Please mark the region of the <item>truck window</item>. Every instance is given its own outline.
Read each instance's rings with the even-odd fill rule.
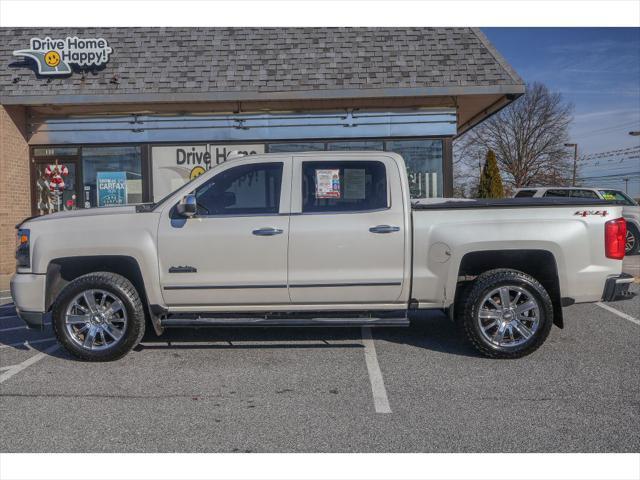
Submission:
[[[532,197],[535,195],[536,191],[534,190],[520,190],[515,194],[514,198],[527,198]]]
[[[567,189],[550,189],[545,192],[543,196],[546,197],[569,197],[570,193],[571,192]]]
[[[601,190],[599,191],[602,196],[602,198],[606,200],[620,202],[625,205],[632,206],[637,206],[637,203],[621,191],[611,190]]]
[[[599,199],[598,195],[593,191],[589,190],[579,189],[575,190],[571,190],[571,192],[570,196],[576,198],[598,199]]]
[[[378,161],[315,161],[302,163],[302,212],[338,212],[382,209],[388,207],[386,170],[384,164]]]
[[[241,165],[225,170],[197,189],[195,193],[198,205],[198,214],[203,215],[230,215],[253,214],[278,214],[283,166],[281,162]]]

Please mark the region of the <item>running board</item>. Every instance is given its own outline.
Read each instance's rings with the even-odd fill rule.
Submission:
[[[166,318],[161,320],[162,327],[261,327],[266,326],[289,327],[353,327],[364,326],[387,327],[405,327],[410,325],[408,317],[370,318],[303,318],[299,319],[267,318],[193,318],[183,318]]]

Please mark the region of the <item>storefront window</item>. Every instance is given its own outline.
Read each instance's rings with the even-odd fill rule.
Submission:
[[[142,203],[141,148],[136,146],[118,146],[114,147],[83,147],[81,156],[83,176],[84,208]]]
[[[345,141],[343,142],[331,142],[327,144],[327,149],[334,151],[347,151],[351,150],[355,151],[360,150],[374,150],[383,151],[383,141]]]
[[[62,211],[73,210],[77,208],[77,163],[74,161],[60,161],[56,158],[49,161],[44,161],[40,160],[35,163],[35,181],[36,185],[35,192],[35,207],[37,215],[43,215]]]
[[[400,154],[404,158],[406,165],[408,174],[411,198],[420,198],[443,197],[443,179],[442,175],[443,163],[443,144],[442,140],[398,140],[398,141],[386,141],[386,150]]]
[[[326,149],[324,143],[317,142],[299,143],[295,143],[276,143],[267,145],[269,153],[292,152],[319,151]]]

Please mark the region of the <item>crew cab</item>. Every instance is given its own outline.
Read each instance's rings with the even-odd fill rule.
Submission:
[[[625,255],[634,255],[640,253],[640,207],[637,202],[625,193],[619,190],[607,188],[577,187],[529,187],[517,189],[514,194],[514,198],[565,198],[567,197],[576,198],[599,199],[613,202],[622,206],[622,215],[627,222],[627,228],[625,250]]]
[[[69,211],[28,219],[18,226],[17,271],[10,284],[18,315],[31,327],[41,327],[49,311],[57,340],[72,354],[84,360],[115,360],[139,344],[148,323],[159,336],[168,327],[219,326],[407,326],[413,310],[434,309],[446,311],[482,355],[510,359],[531,353],[545,341],[554,323],[562,328],[562,307],[576,303],[615,299],[626,292],[632,278],[621,273],[626,230],[620,207],[600,200],[568,199],[449,200],[411,201],[404,159],[395,153],[366,151],[251,155],[230,160],[211,169],[154,204]]]

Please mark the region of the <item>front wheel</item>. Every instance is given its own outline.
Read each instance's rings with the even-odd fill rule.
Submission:
[[[97,272],[81,276],[70,283],[62,290],[53,308],[53,326],[56,337],[66,350],[78,358],[89,361],[111,361],[122,357],[139,343],[144,333],[145,325],[144,309],[138,293],[129,280],[122,276],[111,272]]]
[[[494,358],[518,358],[529,354],[536,350],[547,338],[553,322],[553,308],[552,301],[544,287],[532,277],[522,272],[509,269],[499,269],[486,272],[477,277],[463,301],[463,308],[461,322],[468,339],[481,354]]]

